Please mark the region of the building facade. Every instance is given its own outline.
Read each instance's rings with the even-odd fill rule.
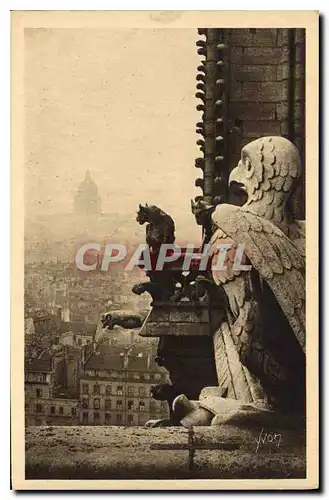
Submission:
[[[126,349],[105,345],[98,345],[96,350],[85,363],[80,379],[80,424],[85,425],[122,425],[131,426],[144,425],[148,420],[153,419],[168,418],[168,413],[167,403],[153,400],[150,393],[151,387],[167,381],[167,373],[155,364],[151,350],[141,346],[133,346]]]
[[[71,331],[61,334],[60,338],[59,339],[59,343],[64,346],[81,347],[82,347],[91,343],[92,343],[93,339],[93,335],[91,333],[90,335],[83,333],[75,333]],[[96,325],[95,328],[96,330]]]
[[[105,344],[87,344],[82,348],[60,345],[50,354],[45,351],[39,358],[26,360],[25,367],[25,409],[26,425],[124,425],[133,426],[144,425],[149,419],[168,418],[167,402],[152,400],[150,387],[167,381],[167,372],[156,365],[154,361],[154,345],[138,343],[128,347],[124,345],[116,346]]]
[[[25,365],[25,425],[39,426],[44,425],[79,425],[79,400],[65,397],[65,393],[60,397],[55,397],[54,393],[55,383],[53,357],[46,355],[38,359],[29,360]]]

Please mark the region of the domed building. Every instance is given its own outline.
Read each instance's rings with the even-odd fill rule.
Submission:
[[[87,170],[86,173],[85,178],[80,184],[78,188],[77,193],[74,200],[74,208],[77,215],[89,216],[90,215],[99,215],[101,212],[101,202],[100,198],[98,194],[98,190],[97,186],[91,177],[89,170]]]

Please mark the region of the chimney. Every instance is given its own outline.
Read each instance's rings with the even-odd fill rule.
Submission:
[[[82,366],[85,362],[86,358],[86,350],[87,346],[86,345],[82,347],[81,352],[81,360]]]
[[[70,322],[70,310],[68,306],[65,306],[62,310],[62,321],[66,322]]]
[[[55,356],[54,352],[51,356],[51,368],[52,372],[54,371],[56,363],[55,362]]]
[[[68,347],[66,344],[64,347],[64,387],[67,387],[68,385]]]
[[[57,310],[57,320],[60,321],[62,320],[62,309],[60,306]]]
[[[151,354],[151,349],[147,351],[147,369],[150,370],[151,362],[151,358],[152,352]]]
[[[129,349],[125,349],[124,352],[124,369],[126,370],[128,369],[129,361]]]

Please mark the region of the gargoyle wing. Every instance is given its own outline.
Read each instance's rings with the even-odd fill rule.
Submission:
[[[212,236],[212,245],[217,241],[223,241],[227,238],[236,244],[244,244],[244,253],[248,258],[253,267],[257,270],[261,278],[265,280],[274,294],[282,310],[290,324],[302,349],[305,350],[305,262],[298,249],[286,235],[270,221],[252,213],[241,207],[221,203],[216,209],[212,216],[213,221],[219,229]],[[233,278],[239,271],[232,270],[222,276],[226,283],[229,278],[229,272]],[[221,276],[219,271],[213,273],[216,282],[221,284]]]

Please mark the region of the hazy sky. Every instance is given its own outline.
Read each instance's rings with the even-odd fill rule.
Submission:
[[[72,211],[72,202],[77,186],[83,179],[88,168],[99,189],[104,212],[135,212],[139,202],[159,205],[179,222],[185,220],[190,210],[190,198],[200,193],[193,185],[199,171],[194,166],[194,159],[199,154],[196,145],[195,123],[199,118],[196,110],[195,87],[196,68],[199,63],[195,45],[198,35],[195,29],[159,29],[155,30],[125,29],[116,30],[80,29],[25,29],[26,159],[25,195],[27,215],[33,219],[35,215]]]

